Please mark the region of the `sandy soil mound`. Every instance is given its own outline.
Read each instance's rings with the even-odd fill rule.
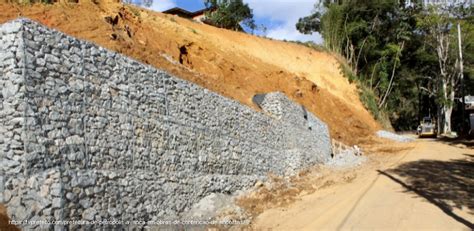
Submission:
[[[82,1],[78,4],[64,3],[49,5],[15,5],[0,3],[0,23],[22,16],[33,19],[76,37],[90,41],[170,72],[176,75],[255,108],[251,100],[256,93],[280,91],[303,105],[329,125],[333,137],[350,145],[360,143],[381,127],[365,109],[359,100],[356,87],[350,84],[341,74],[338,62],[331,54],[321,52],[296,44],[262,38],[242,33],[220,29],[177,17],[117,3],[102,3],[98,4]]]

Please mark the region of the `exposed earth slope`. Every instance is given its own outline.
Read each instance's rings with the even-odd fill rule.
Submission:
[[[303,105],[329,125],[332,137],[349,144],[361,143],[379,127],[377,123],[360,102],[356,86],[349,83],[341,73],[337,60],[329,53],[321,52],[296,44],[262,38],[238,32],[220,29],[177,17],[117,3],[104,3],[98,4],[82,1],[78,4],[64,3],[49,5],[38,4],[32,5],[22,5],[0,4],[0,23],[22,16],[35,20],[73,36],[89,41],[124,54],[199,84],[209,89],[253,107],[252,98],[255,94],[277,91],[283,92],[291,98]]]

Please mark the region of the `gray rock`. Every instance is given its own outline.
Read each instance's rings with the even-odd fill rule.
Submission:
[[[54,198],[52,201],[52,208],[62,208],[64,204],[63,200],[60,198]]]
[[[61,185],[59,183],[55,183],[51,185],[50,190],[50,195],[58,197],[61,196],[61,190],[62,192]]]
[[[12,197],[11,191],[9,190],[5,190],[3,193],[3,203],[8,203]]]
[[[67,192],[69,193],[66,193],[66,198],[70,201],[75,201],[76,197],[77,196],[73,193],[71,192]]]
[[[84,142],[84,138],[77,135],[72,136],[68,137],[66,139],[66,144],[83,144]]]
[[[10,59],[14,59],[15,58],[15,54],[11,51],[7,51],[0,54],[0,60],[5,61]]]
[[[79,204],[85,209],[89,208],[90,206],[91,208],[91,201],[88,199],[83,199],[79,201]]]
[[[52,209],[50,208],[45,208],[47,209],[43,209],[41,213],[43,216],[50,216],[52,213]]]
[[[94,189],[90,187],[88,188],[86,188],[85,191],[86,195],[89,196],[90,196],[94,194]]]
[[[61,62],[60,61],[59,58],[53,55],[49,54],[45,54],[45,58],[46,62],[52,63],[56,64]]]
[[[18,206],[13,209],[13,214],[14,214],[12,218],[10,218],[16,220],[20,221],[27,220],[31,215],[31,210],[29,210],[26,208],[22,206]]]
[[[46,60],[42,58],[38,58],[35,60],[37,65],[40,66],[45,66],[46,62]]]
[[[38,184],[38,178],[35,176],[30,177],[27,181],[27,186],[32,189],[37,189],[39,185]]]
[[[63,94],[67,92],[69,90],[68,87],[64,86],[60,86],[62,87],[59,87],[56,91],[61,94]]]
[[[64,212],[60,209],[56,209],[55,211],[54,209],[53,215],[56,221],[57,220],[62,220],[64,216]]]
[[[2,25],[2,31],[6,34],[13,34],[19,32],[20,32],[21,28],[23,24],[19,21],[11,21],[13,22],[6,23]]]
[[[117,179],[119,176],[119,174],[115,173],[117,172],[112,171],[108,173],[107,176],[109,179],[114,180],[112,179]]]
[[[91,186],[95,185],[96,181],[96,176],[94,175],[86,175],[82,176],[73,176],[73,178],[71,180],[71,186],[74,187],[84,187]]]
[[[52,204],[51,200],[44,198],[43,198],[36,196],[35,199],[38,203],[38,206],[39,210],[43,210],[44,208],[48,207]]]
[[[381,130],[376,133],[379,137],[388,139],[399,142],[410,142],[415,140],[415,139],[408,137],[400,135],[390,132]]]
[[[92,208],[89,208],[85,210],[84,211],[82,214],[82,219],[91,221],[94,220],[95,216],[97,213],[96,209]]]
[[[194,204],[190,210],[185,215],[185,217],[206,220],[210,220],[216,218],[219,214],[225,210],[235,208],[236,205],[233,202],[232,196],[219,193],[213,193],[201,199],[198,203]]]
[[[10,81],[6,81],[4,86],[2,90],[2,91],[3,98],[8,98],[13,96],[17,93],[19,89],[19,85],[14,83]]]
[[[103,188],[99,186],[95,186],[97,187],[94,187],[94,194],[98,194],[102,192],[103,192]]]
[[[117,216],[119,213],[119,211],[115,208],[108,208],[108,210],[107,210],[109,215],[113,217]]]
[[[52,121],[58,120],[62,117],[61,116],[57,111],[51,111],[49,115],[49,119],[54,120]]]

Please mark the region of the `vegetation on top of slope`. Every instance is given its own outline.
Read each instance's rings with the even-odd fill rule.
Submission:
[[[256,29],[257,27],[253,18],[253,14],[252,10],[248,5],[241,0],[205,0],[204,2],[208,9],[213,9],[206,12],[204,22],[217,27],[221,28],[230,29],[238,31],[244,31],[242,24],[252,30]]]
[[[395,0],[354,0],[328,1],[322,0],[311,15],[301,18],[295,27],[303,33],[311,33],[316,31],[322,34],[326,47],[345,58],[354,75],[342,68],[344,73],[351,81],[356,77],[360,84],[374,93],[378,110],[387,113],[396,130],[410,130],[416,128],[420,117],[436,114],[444,114],[445,131],[450,132],[451,111],[456,104],[454,99],[462,95],[459,88],[460,73],[457,43],[457,31],[456,24],[461,23],[463,45],[462,49],[465,55],[463,72],[465,79],[466,93],[474,94],[474,76],[471,71],[474,66],[473,52],[474,30],[472,25],[473,9],[472,5],[435,6],[429,7],[421,5],[421,1],[411,1],[415,4],[407,4],[403,1]],[[376,111],[372,102],[367,105],[372,112]]]
[[[338,58],[340,64],[340,68],[343,74],[351,83],[355,83],[357,85],[359,92],[359,96],[361,101],[367,110],[369,110],[376,120],[385,128],[390,130],[393,129],[389,118],[387,114],[384,110],[380,110],[377,104],[378,100],[377,96],[371,87],[367,86],[366,83],[362,82],[358,76],[354,72],[343,58]]]
[[[359,97],[361,101],[365,107],[382,126],[387,129],[393,129],[387,114],[385,111],[379,109],[377,102],[378,102],[377,96],[373,90],[360,80],[360,79],[350,66],[348,64],[346,60],[338,54],[331,51],[325,46],[316,44],[311,41],[306,42],[296,41],[290,41],[284,40],[285,42],[289,42],[294,43],[311,48],[319,52],[325,52],[332,55],[337,59],[339,63],[339,67],[342,74],[344,76],[348,79],[350,83],[354,83],[357,85],[359,93]]]
[[[315,42],[311,41],[306,41],[304,42],[296,40],[288,40],[284,39],[283,41],[297,44],[313,49],[319,52],[324,52],[331,53],[331,51],[323,45],[317,44]]]

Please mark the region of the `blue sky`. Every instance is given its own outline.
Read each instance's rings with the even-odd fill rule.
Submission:
[[[258,25],[264,25],[267,29],[266,36],[271,38],[283,40],[284,39],[289,40],[312,41],[320,44],[322,40],[319,34],[305,35],[298,32],[295,27],[298,18],[309,15],[312,11],[315,3],[318,0],[242,0],[246,3],[253,9],[254,17]],[[190,11],[194,11],[204,8],[203,0],[155,0],[150,8],[157,11],[162,11],[177,6]]]

